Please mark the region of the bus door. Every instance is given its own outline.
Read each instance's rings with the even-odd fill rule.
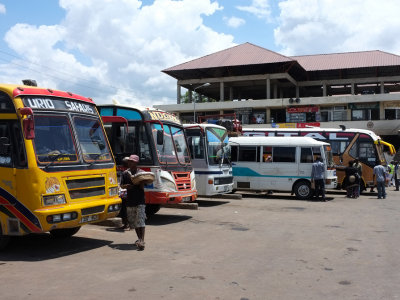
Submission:
[[[0,120],[0,184],[1,192],[5,191],[9,193],[14,197],[16,197],[16,169],[14,168],[13,153],[13,141],[11,133],[12,128],[12,122]],[[2,199],[0,197],[0,204],[4,204]]]
[[[311,175],[312,165],[314,161],[314,157],[312,149],[314,148],[310,147],[301,147],[300,150],[300,160],[298,166],[298,172],[301,177],[310,179]],[[316,148],[318,147],[313,147]]]

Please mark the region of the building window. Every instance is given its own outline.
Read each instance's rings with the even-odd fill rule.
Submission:
[[[266,116],[265,110],[254,110],[252,113],[250,121],[251,124],[265,124]]]
[[[270,118],[271,118],[270,123],[285,123],[286,121],[286,110],[284,109],[271,109],[271,113]]]
[[[340,121],[346,121],[347,119],[347,110],[346,106],[337,106],[333,107],[322,107],[320,113],[320,118],[321,122]]]
[[[388,109],[385,109],[385,120],[395,120],[400,119],[400,108],[392,108]]]
[[[367,108],[365,109],[353,109],[352,112],[352,121],[363,120],[379,120],[379,109],[372,108],[372,109]]]

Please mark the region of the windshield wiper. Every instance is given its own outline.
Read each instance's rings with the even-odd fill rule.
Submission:
[[[92,166],[101,155],[103,155],[103,153],[99,153],[97,154],[96,154],[92,162],[90,162],[88,166]]]
[[[56,161],[57,160],[61,157],[67,156],[70,154],[60,153],[59,154],[53,155],[49,155],[50,158],[51,156],[51,162],[50,162],[45,166],[45,170],[46,169],[50,166],[54,164]]]

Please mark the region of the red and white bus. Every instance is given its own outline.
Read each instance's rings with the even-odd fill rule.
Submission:
[[[139,168],[154,173],[156,178],[152,185],[145,186],[146,212],[149,215],[156,213],[163,204],[186,202],[196,201],[197,195],[195,177],[191,162],[190,155],[182,124],[175,115],[159,110],[137,106],[108,104],[108,105],[97,105],[99,112],[103,119],[104,124],[117,164],[117,168],[120,172],[124,169],[123,158],[132,154],[137,154],[140,158]]]
[[[337,170],[338,182],[340,188],[345,175],[344,170],[350,160],[358,158],[362,165],[362,188],[374,187],[373,176],[373,168],[379,160],[386,166],[386,160],[383,151],[383,147],[387,146],[391,155],[395,155],[395,150],[394,146],[384,141],[372,131],[368,130],[349,128],[351,129],[341,128],[328,128],[313,127],[309,128],[243,128],[243,135],[248,136],[304,136],[311,137],[317,140],[326,142],[331,144],[333,158]]]

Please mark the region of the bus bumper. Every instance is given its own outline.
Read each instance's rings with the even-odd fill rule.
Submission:
[[[197,197],[197,191],[190,191],[168,192],[164,192],[148,191],[150,192],[145,192],[146,205],[147,204],[168,204],[172,203],[191,202],[195,201]]]
[[[102,199],[95,201],[90,201],[90,203],[74,203],[63,206],[41,208],[34,211],[34,214],[37,216],[41,223],[43,232],[49,231],[54,229],[78,227],[89,223],[93,223],[117,216],[121,208],[121,200],[118,196],[114,198]]]

